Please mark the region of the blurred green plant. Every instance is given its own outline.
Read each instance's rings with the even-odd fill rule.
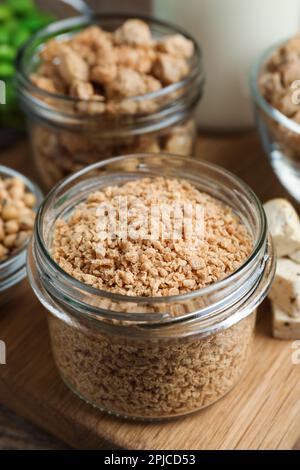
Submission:
[[[6,91],[6,105],[0,105],[0,126],[7,128],[21,128],[23,125],[23,117],[17,101],[14,85],[14,80],[15,70],[14,61],[18,50],[30,36],[43,27],[55,20],[55,16],[43,12],[38,8],[33,0],[6,0],[0,3],[0,80],[4,80]]]

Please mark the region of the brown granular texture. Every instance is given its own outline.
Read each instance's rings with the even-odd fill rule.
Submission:
[[[16,177],[0,177],[0,262],[4,261],[24,246],[32,234],[35,218],[35,213],[36,199],[35,195],[28,191],[23,180]]]
[[[234,272],[249,255],[252,249],[252,240],[245,227],[231,209],[213,197],[199,191],[187,181],[161,177],[143,178],[120,185],[106,187],[92,193],[76,207],[67,219],[57,221],[53,239],[53,256],[57,263],[71,275],[88,284],[109,291],[128,295],[159,296],[188,292],[215,282]],[[128,322],[86,321],[76,317],[60,319],[50,315],[48,319],[54,357],[61,375],[70,388],[81,397],[102,409],[124,416],[153,419],[183,415],[200,409],[218,400],[234,386],[240,377],[248,361],[255,319],[255,313],[226,329],[204,336],[196,334],[185,336],[187,329],[181,325],[164,330],[153,328],[145,329],[137,325],[132,326]],[[115,204],[119,196],[126,196],[128,209],[144,211],[153,204],[164,204],[170,207],[174,202],[196,204],[204,208],[204,238],[190,237],[183,231],[181,239],[174,240],[171,236],[153,240],[144,234],[144,238],[133,237],[126,240],[119,238],[99,236],[99,203]],[[158,225],[162,233],[166,227],[161,219]],[[122,311],[127,312],[125,302]]]
[[[194,118],[189,118],[174,125],[163,125],[161,130],[139,134],[130,133],[123,136],[118,134],[113,137],[108,137],[101,129],[97,133],[97,125],[101,126],[101,120],[93,121],[96,127],[91,129],[87,126],[68,128],[55,125],[49,126],[35,120],[30,120],[30,127],[34,157],[37,168],[44,186],[49,189],[63,178],[73,172],[78,171],[93,163],[118,155],[124,155],[140,153],[167,153],[188,156],[193,155],[196,135],[196,128]],[[103,104],[101,101],[87,104],[94,109]],[[122,101],[119,105],[125,109],[126,102]],[[122,130],[122,124],[117,123],[116,128]],[[147,100],[146,104],[151,106],[151,101]],[[118,113],[114,116],[118,121]],[[87,123],[83,117],[82,122]],[[85,105],[88,103],[79,103]],[[134,118],[132,122],[134,126]]]
[[[276,50],[267,61],[263,69],[259,78],[259,85],[261,93],[268,102],[288,117],[300,123],[300,109],[298,104],[293,104],[292,95],[295,90],[292,86],[293,82],[300,79],[300,34],[296,35]]]
[[[300,72],[300,34],[297,34],[276,50],[267,61],[262,70],[258,80],[258,85],[262,95],[270,105],[277,109],[287,117],[300,125],[300,107],[297,103],[299,100],[299,88]],[[290,130],[265,114],[261,111],[263,119],[266,121],[269,131],[273,136],[277,144],[278,150],[293,160],[299,161],[300,155],[300,138],[299,134]]]
[[[157,92],[168,86],[179,82],[188,76],[197,53],[194,49],[194,44],[190,39],[178,34],[155,37],[146,22],[133,18],[126,21],[114,31],[107,31],[96,25],[90,26],[68,38],[51,38],[41,48],[36,59],[37,67],[30,77],[31,82],[41,90],[67,98],[63,100],[35,92],[37,99],[43,101],[43,106],[51,107],[52,125],[30,119],[31,138],[36,165],[44,185],[49,188],[67,175],[88,165],[110,157],[135,153],[157,153],[164,152],[187,156],[193,154],[196,132],[194,120],[178,112],[178,122],[170,124],[160,116],[159,109],[171,108],[182,99],[187,90],[185,86],[161,96],[157,96]],[[140,128],[141,116],[150,115],[155,125],[143,125],[145,129],[144,133],[135,132],[135,128]],[[154,117],[158,113],[158,118]]]
[[[109,32],[96,25],[90,26],[67,39],[58,39],[52,38],[45,43],[39,55],[40,64],[35,73],[31,75],[31,81],[38,87],[48,92],[81,99],[88,102],[79,104],[78,112],[85,112],[93,114],[111,113],[111,102],[149,93],[156,91],[170,84],[178,82],[188,75],[190,68],[190,60],[194,53],[194,45],[192,41],[180,34],[170,35],[158,39],[154,37],[147,23],[138,19],[129,19],[113,32]],[[87,101],[97,101],[99,106],[92,104]],[[116,112],[122,112],[121,108]]]
[[[130,296],[164,296],[182,294],[207,286],[226,277],[238,269],[250,254],[252,249],[252,240],[246,228],[230,208],[207,194],[201,192],[185,180],[169,179],[161,177],[145,178],[125,183],[121,186],[110,186],[90,194],[85,201],[78,205],[67,220],[57,220],[55,228],[52,252],[54,260],[69,274],[79,280],[96,288]],[[204,237],[190,236],[183,230],[179,237],[174,239],[172,229],[167,237],[152,238],[147,235],[151,234],[149,225],[143,235],[138,237],[128,231],[126,239],[122,237],[103,237],[99,232],[99,205],[104,203],[116,207],[120,197],[126,197],[129,213],[127,223],[136,222],[136,215],[145,213],[154,204],[170,207],[174,203],[198,205],[202,207],[204,212]],[[162,218],[159,223],[159,234],[166,233],[170,225]],[[172,223],[175,219],[175,212],[170,214]],[[192,217],[195,218],[196,212],[192,210]]]
[[[254,313],[233,326],[216,334],[202,338],[195,336],[190,338],[156,339],[151,338],[137,339],[133,337],[106,333],[81,325],[77,328],[72,320],[72,327],[57,318],[49,316],[49,324],[53,351],[56,363],[63,378],[73,391],[83,398],[103,409],[114,413],[128,416],[153,419],[183,415],[200,409],[213,403],[227,393],[238,381],[248,362],[252,340],[255,317]]]

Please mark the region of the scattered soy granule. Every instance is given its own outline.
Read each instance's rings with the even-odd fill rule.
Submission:
[[[34,194],[26,190],[25,184],[21,179],[16,177],[4,178],[0,177],[0,262],[6,259],[17,250],[23,246],[31,235],[33,229],[35,217],[35,213],[33,209],[36,203],[36,198]]]
[[[130,181],[121,186],[108,186],[90,194],[85,201],[78,205],[68,220],[57,220],[55,227],[52,254],[55,261],[68,273],[75,278],[96,288],[120,294],[132,296],[164,296],[181,294],[201,288],[220,280],[237,270],[252,252],[252,239],[246,228],[230,208],[211,196],[201,192],[185,180],[171,179],[159,177]],[[150,237],[150,230],[141,237],[134,237],[127,233],[127,237],[103,237],[99,231],[99,206],[104,203],[116,208],[121,198],[126,198],[129,211],[128,222],[131,221],[132,214],[149,212],[153,205],[168,207],[175,203],[186,204],[195,207],[200,205],[203,209],[203,236],[191,238],[186,236],[184,229],[180,238],[171,236],[154,239]],[[159,234],[168,232],[167,221],[159,220]],[[173,224],[175,213],[171,213],[170,219]],[[196,212],[192,211],[192,219],[196,217]]]

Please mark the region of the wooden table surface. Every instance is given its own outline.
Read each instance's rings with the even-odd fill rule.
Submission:
[[[67,445],[56,438],[46,433],[6,408],[0,402],[0,450],[17,449],[29,449],[40,450],[47,449],[55,450],[69,449]],[[9,166],[21,171],[36,180],[35,173],[31,164],[27,165],[30,160],[30,153],[26,141],[22,140],[12,147],[8,147],[4,149],[0,149],[0,164]]]
[[[220,164],[239,175],[252,187],[263,201],[275,196],[288,196],[272,172],[262,150],[256,133],[251,131],[235,134],[217,135],[207,135],[199,137],[197,147],[197,157],[206,159],[209,154],[209,161]],[[0,449],[66,449],[67,445],[47,434],[9,411],[0,404]],[[16,168],[34,179],[35,174],[30,162],[30,156],[26,142],[22,141],[12,148],[0,151],[0,163]],[[296,444],[296,448],[300,448],[300,441]]]

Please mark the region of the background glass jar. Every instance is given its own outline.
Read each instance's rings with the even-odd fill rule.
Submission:
[[[1,305],[18,296],[25,290],[26,285],[24,281],[26,277],[26,255],[28,242],[12,255],[3,261],[0,261],[0,305]],[[14,178],[16,177],[24,181],[27,190],[34,194],[36,198],[36,204],[35,209],[36,211],[43,199],[42,193],[40,192],[39,188],[23,175],[13,169],[0,165],[0,178]]]
[[[274,53],[285,45],[286,41],[281,41],[264,52],[258,57],[251,70],[250,79],[250,85],[254,109],[256,124],[264,150],[277,177],[286,190],[300,203],[300,124],[293,119],[288,117],[279,110],[271,105],[265,98],[259,85],[262,75],[266,73],[266,66]],[[297,109],[299,106],[299,86],[296,79],[296,88],[290,87],[289,107]],[[296,101],[293,103],[292,96],[294,92]]]
[[[77,395],[103,410],[131,418],[158,419],[187,414],[209,405],[227,393],[237,382],[248,363],[255,321],[255,310],[265,297],[274,273],[275,264],[272,245],[268,240],[265,215],[261,205],[251,190],[233,175],[216,166],[176,156],[148,154],[114,158],[91,166],[67,178],[49,193],[38,215],[28,258],[28,272],[32,288],[47,310],[53,353],[59,371],[64,381]],[[230,205],[246,225],[253,239],[253,252],[247,261],[231,276],[205,288],[182,295],[155,298],[118,295],[91,287],[75,279],[62,270],[51,257],[53,226],[58,218],[67,217],[71,210],[91,192],[104,186],[159,175],[186,179],[200,189]]]
[[[58,22],[42,30],[29,41],[21,51],[17,60],[17,78],[18,90],[22,105],[27,115],[34,159],[43,183],[48,189],[63,177],[88,165],[111,156],[145,152],[157,153],[161,152],[174,153],[187,156],[193,154],[195,138],[194,110],[202,95],[204,78],[203,74],[201,53],[195,41],[186,33],[175,27],[153,19],[146,19],[154,37],[160,38],[166,35],[183,34],[193,41],[195,51],[190,60],[190,71],[187,77],[178,82],[151,93],[116,101],[103,113],[103,103],[91,100],[87,101],[46,92],[33,85],[30,80],[30,75],[37,70],[40,63],[38,53],[49,38],[65,39],[70,37],[91,24],[97,24],[105,30],[114,31],[128,18],[124,15],[101,15],[90,18],[74,18]]]

